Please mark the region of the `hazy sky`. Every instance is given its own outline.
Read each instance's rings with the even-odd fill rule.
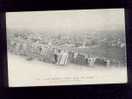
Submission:
[[[25,28],[34,31],[44,30],[47,31],[63,32],[74,31],[79,31],[98,30],[118,30],[123,29],[124,31],[124,9],[101,9],[99,10],[70,10],[64,11],[66,10],[58,11],[41,11],[23,12],[10,12],[6,13],[6,20],[7,28],[19,28],[23,29]]]

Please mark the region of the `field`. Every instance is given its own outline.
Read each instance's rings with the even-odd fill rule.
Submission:
[[[92,67],[76,65],[72,64],[68,64],[65,66],[58,66],[54,64],[50,64],[38,61],[39,60],[32,60],[28,61],[25,57],[14,55],[10,53],[8,53],[8,62],[9,80],[9,85],[10,87],[29,86],[42,86],[55,85],[59,85],[84,84],[98,84],[117,83],[126,83],[127,81],[127,67],[121,66],[122,67],[113,66],[109,67],[97,66],[92,66]]]

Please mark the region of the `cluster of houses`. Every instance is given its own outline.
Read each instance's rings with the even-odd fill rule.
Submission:
[[[55,45],[53,44],[54,42],[49,39],[49,40],[46,44],[42,43],[41,39],[32,40],[32,38],[31,37],[27,38],[29,37],[24,38],[25,36],[18,35],[16,38],[14,35],[14,37],[8,40],[8,50],[12,53],[19,55],[21,55],[26,56],[26,57],[28,60],[37,59],[44,62],[61,65],[65,65],[71,63],[76,64],[89,66],[100,65],[106,66],[108,67],[112,65],[110,64],[116,64],[118,67],[121,64],[119,60],[108,58],[102,55],[101,56],[101,52],[94,52],[95,49],[98,50],[97,48],[98,48],[97,46],[93,47],[87,47],[85,42],[80,46],[76,46],[76,45],[71,43],[67,43],[59,45]],[[121,48],[125,46],[125,44],[119,41],[120,45]],[[88,50],[85,52],[83,52],[83,50]],[[89,51],[92,50],[93,50],[93,52]],[[115,44],[111,45],[114,46],[114,45]],[[36,38],[38,38],[37,36]]]

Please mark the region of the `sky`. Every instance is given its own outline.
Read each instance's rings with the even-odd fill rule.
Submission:
[[[91,30],[95,31],[104,30],[124,30],[125,25],[124,14],[124,9],[97,9],[95,10],[69,10],[51,11],[39,11],[21,12],[7,12],[6,15],[6,24],[7,28],[20,29],[26,29],[34,31],[40,31],[59,32],[72,32],[87,31]]]

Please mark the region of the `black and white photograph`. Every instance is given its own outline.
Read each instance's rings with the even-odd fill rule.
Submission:
[[[37,86],[45,86],[80,85],[103,84],[122,84],[127,83],[127,73],[126,44],[125,21],[125,10],[121,8],[119,9],[98,9],[64,10],[40,11],[34,11],[12,12],[6,12],[6,28],[7,36],[8,70],[8,77],[9,87],[14,87]]]

